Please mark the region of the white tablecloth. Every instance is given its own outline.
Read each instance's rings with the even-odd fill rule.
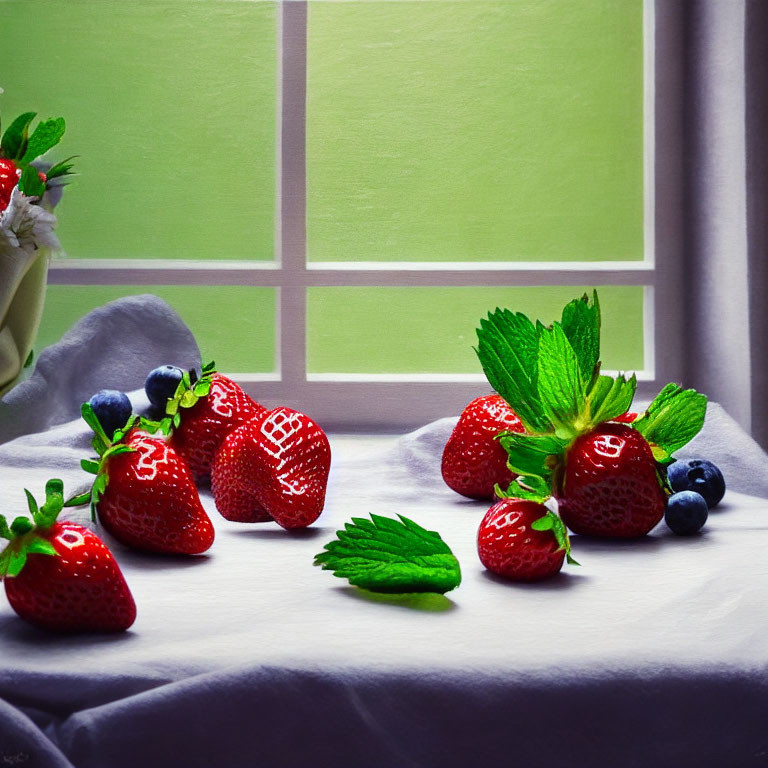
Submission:
[[[548,582],[524,586],[505,583],[484,571],[475,553],[475,531],[487,505],[462,499],[443,485],[439,472],[440,451],[456,418],[442,420],[406,436],[331,435],[333,458],[326,510],[311,530],[289,533],[272,524],[246,526],[223,520],[203,493],[218,534],[210,553],[190,559],[136,554],[109,540],[136,599],[139,618],[127,634],[105,637],[54,637],[22,623],[0,595],[0,765],[46,768],[200,767],[463,768],[467,766],[545,768],[743,768],[768,764],[768,500],[768,458],[717,406],[711,407],[704,433],[687,449],[720,463],[730,488],[700,537],[677,539],[661,525],[647,538],[637,542],[573,541],[574,554],[581,563]],[[195,340],[165,305],[150,298],[126,300],[85,320],[41,356],[35,375],[0,402],[0,483],[0,505],[8,518],[25,511],[24,486],[39,496],[47,479],[58,475],[73,493],[86,479],[78,460],[90,454],[86,426],[74,418],[80,403],[101,386],[135,389],[149,368],[172,359],[180,364],[197,359]],[[373,512],[391,516],[401,513],[441,533],[461,562],[464,583],[448,596],[386,597],[361,592],[312,565],[313,557],[349,518]],[[87,522],[87,512],[68,510],[67,515]]]
[[[0,609],[0,765],[18,759],[30,766],[264,766],[392,767],[397,766],[694,766],[715,768],[768,765],[768,557],[768,501],[731,492],[711,515],[705,534],[688,540],[672,536],[662,524],[645,540],[626,543],[573,540],[574,555],[583,563],[546,583],[524,586],[505,583],[483,571],[475,552],[475,532],[486,505],[461,499],[421,469],[413,449],[424,444],[424,431],[415,437],[332,436],[333,464],[326,510],[312,529],[289,534],[275,524],[239,525],[218,517],[209,495],[203,497],[217,528],[217,539],[208,555],[185,559],[137,554],[111,542],[138,604],[138,620],[127,634],[109,637],[52,637],[22,623],[3,602]],[[372,512],[392,516],[400,512],[441,533],[461,561],[464,583],[448,596],[388,597],[366,594],[312,565],[313,556],[348,518]],[[78,424],[0,446],[0,486],[7,513],[23,512],[22,484],[38,492],[55,465],[71,489],[85,474],[72,469],[88,440]]]

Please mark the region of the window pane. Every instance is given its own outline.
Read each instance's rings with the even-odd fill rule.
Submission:
[[[0,1],[0,74],[5,92],[0,100],[4,125],[23,111],[39,111],[41,118],[63,115],[68,123],[63,143],[50,154],[56,160],[77,153],[75,168],[80,174],[67,190],[60,208],[59,237],[68,255],[75,258],[234,259],[271,260],[274,256],[275,186],[276,8],[274,2],[190,2],[183,0],[82,1]]]
[[[311,287],[308,296],[308,371],[315,373],[483,373],[473,349],[477,341],[475,332],[481,318],[498,306],[520,311],[547,324],[559,318],[563,305],[582,294],[589,288],[556,286],[501,288],[471,287]],[[643,369],[643,288],[639,286],[607,286],[598,289],[602,313],[602,358],[605,368],[632,371]]]
[[[310,2],[308,26],[307,154],[308,183],[308,256],[315,261],[491,261],[642,260],[643,254],[643,0],[551,0],[544,2],[493,0],[415,2]]]
[[[37,351],[56,341],[79,319],[93,309],[122,296],[148,293],[155,294],[169,303],[187,324],[195,336],[204,361],[214,359],[220,371],[244,373],[275,372],[275,338],[276,292],[273,288],[253,287],[143,286],[139,287],[113,286],[66,286],[54,285],[48,287],[45,308],[36,346]]]

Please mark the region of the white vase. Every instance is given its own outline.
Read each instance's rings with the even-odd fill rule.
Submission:
[[[50,249],[40,248],[31,253],[17,249],[0,252],[0,396],[18,381],[23,371],[24,364],[33,348],[42,316],[45,299]]]

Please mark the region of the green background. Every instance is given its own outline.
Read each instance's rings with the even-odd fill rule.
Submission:
[[[309,2],[308,6],[307,157],[308,257],[312,260],[516,261],[638,260],[643,258],[643,0],[422,0]],[[277,201],[278,4],[272,0],[0,0],[0,114],[5,124],[22,111],[67,118],[67,134],[51,159],[77,154],[75,178],[58,210],[60,241],[70,258],[269,260],[274,258]],[[551,319],[577,288],[311,288],[308,303],[308,359],[310,372],[479,372],[471,347],[477,320],[498,303]],[[274,372],[276,291],[267,287],[51,286],[37,349],[55,340],[86,311],[120,295],[152,291],[169,301],[190,325],[206,354],[229,372]],[[642,288],[604,288],[606,366],[642,368]]]
[[[522,312],[547,324],[559,319],[563,306],[589,289],[582,287],[509,287],[508,288],[464,287],[435,288],[431,287],[314,287],[309,290],[308,313],[308,361],[310,373],[414,373],[483,372],[472,348],[476,343],[475,330],[487,312],[499,306]],[[598,289],[602,318],[601,350],[605,369],[634,370],[643,369],[643,287],[605,286]]]
[[[276,370],[275,339],[276,293],[274,288],[234,286],[217,287],[157,286],[70,286],[56,285],[49,287],[43,316],[36,346],[36,352],[58,340],[63,332],[89,311],[121,296],[152,293],[167,301],[179,314],[194,334],[204,360],[214,359],[218,369],[227,372],[272,372]]]
[[[308,186],[308,253],[311,260],[517,261],[634,260],[643,259],[643,0],[473,0],[469,2],[414,2],[309,2],[308,36],[307,161]]]
[[[276,6],[273,2],[247,2],[143,0],[96,1],[3,0],[0,5],[0,114],[6,126],[21,112],[36,111],[39,117],[64,116],[68,126],[63,142],[49,154],[55,161],[77,153],[75,169],[80,174],[67,190],[59,210],[59,237],[69,258],[188,259],[272,259],[274,255],[275,198]]]

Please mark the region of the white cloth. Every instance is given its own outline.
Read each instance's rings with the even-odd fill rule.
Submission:
[[[484,571],[475,552],[476,529],[488,505],[457,497],[439,478],[440,451],[456,418],[442,420],[406,436],[330,435],[333,457],[325,512],[311,529],[290,533],[273,524],[245,525],[222,520],[205,490],[201,496],[216,528],[216,540],[208,554],[192,558],[154,556],[129,551],[98,530],[114,551],[135,598],[139,616],[129,632],[111,637],[53,637],[24,624],[0,597],[0,763],[42,768],[206,767],[448,768],[526,766],[640,768],[739,768],[768,765],[768,609],[764,595],[768,584],[768,501],[733,491],[754,476],[755,490],[766,474],[765,454],[738,453],[751,442],[725,418],[709,447],[744,457],[745,466],[725,470],[730,489],[699,537],[673,537],[661,523],[647,538],[630,543],[573,539],[573,552],[583,567],[569,567],[552,581],[524,586],[506,583]],[[463,583],[447,596],[379,596],[359,591],[311,562],[347,519],[371,514],[405,515],[440,533],[462,563]],[[86,425],[77,419],[0,445],[0,496],[4,513],[10,518],[25,511],[24,487],[39,496],[48,477],[61,477],[69,494],[88,482],[78,460],[91,455]],[[98,380],[98,369],[59,405],[43,379],[16,395],[14,409],[37,397],[46,427]],[[91,525],[84,510],[66,510],[66,516]],[[127,364],[120,374],[125,382],[140,375]],[[64,366],[68,358],[54,351],[45,357]],[[137,410],[147,402],[134,391]]]

